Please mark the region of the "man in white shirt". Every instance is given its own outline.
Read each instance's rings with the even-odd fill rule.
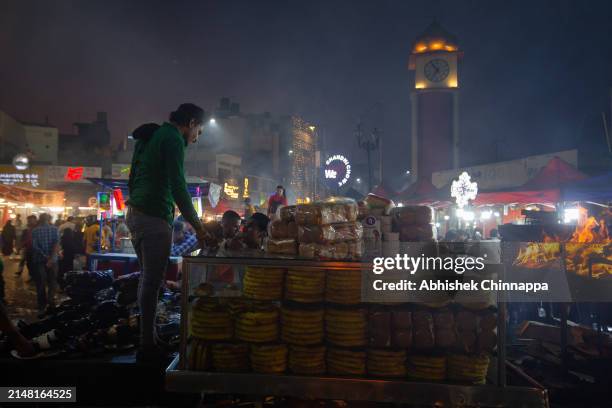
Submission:
[[[65,222],[59,226],[59,230],[60,238],[62,235],[64,230],[68,228],[72,229],[73,230],[75,229],[76,225],[74,222],[74,218],[73,216],[69,216]]]

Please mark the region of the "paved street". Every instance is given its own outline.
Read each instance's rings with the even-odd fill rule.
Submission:
[[[37,312],[36,299],[36,291],[34,282],[28,283],[29,275],[26,267],[20,277],[15,275],[18,269],[19,263],[19,259],[11,260],[10,257],[3,256],[4,270],[3,274],[5,282],[6,298],[7,306],[11,319],[22,318],[29,321],[35,320]]]

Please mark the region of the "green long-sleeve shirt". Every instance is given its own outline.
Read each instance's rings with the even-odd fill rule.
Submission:
[[[184,173],[185,142],[183,137],[175,126],[169,123],[165,123],[147,140],[138,140],[136,143],[131,166],[129,185],[129,198],[127,203],[145,214],[166,219],[171,225],[174,217],[174,202],[177,205],[184,218],[195,228],[200,227],[200,221],[193,205],[188,191]]]

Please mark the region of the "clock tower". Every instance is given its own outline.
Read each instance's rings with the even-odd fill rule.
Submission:
[[[411,93],[412,122],[411,135],[411,172],[416,181],[427,181],[431,183],[431,176],[433,172],[459,167],[459,133],[458,124],[459,104],[458,91],[459,87],[458,62],[462,54],[459,50],[456,38],[434,21],[414,42],[409,60],[409,69],[415,71],[414,88]]]

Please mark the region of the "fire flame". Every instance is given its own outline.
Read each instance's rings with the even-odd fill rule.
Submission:
[[[612,241],[604,220],[597,221],[596,217],[589,217],[586,209],[580,208],[578,224],[571,238],[565,242],[565,267],[567,271],[583,276],[590,276],[597,278],[612,275]],[[520,248],[519,253],[512,265],[533,269],[539,269],[550,266],[554,263],[560,261],[561,241],[558,237],[550,237],[545,234],[543,243],[528,243]]]

